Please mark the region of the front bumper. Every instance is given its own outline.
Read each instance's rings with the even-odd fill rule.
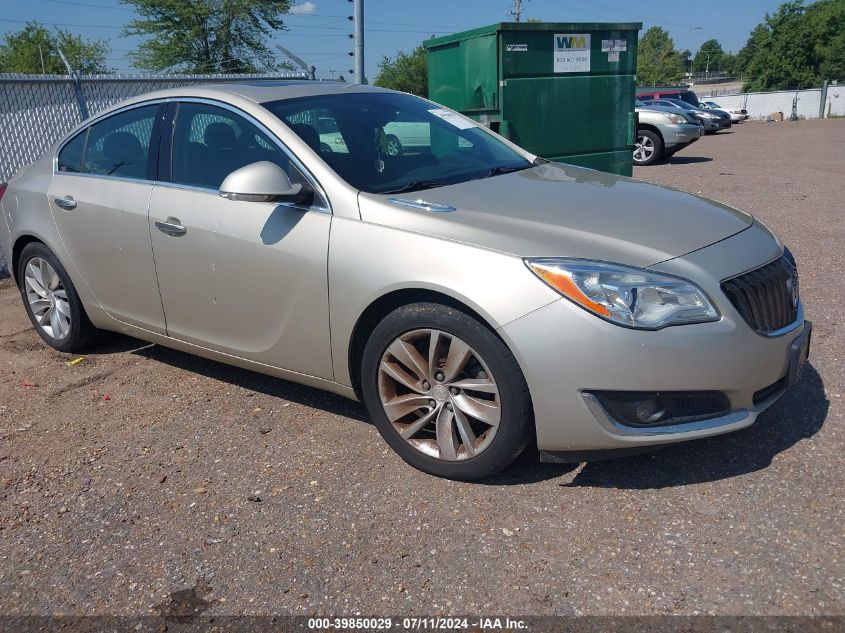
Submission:
[[[703,134],[704,128],[697,125],[685,123],[686,124],[670,124],[662,127],[661,131],[664,141],[664,146],[667,151],[671,151],[678,146],[684,146],[699,139]]]
[[[500,332],[519,361],[531,391],[539,450],[557,452],[605,451],[671,443],[735,431],[752,425],[759,414],[782,394],[789,379],[793,343],[810,332],[802,316],[781,336],[767,338],[752,331],[719,288],[719,281],[740,271],[753,269],[780,255],[780,246],[757,224],[739,234],[686,256],[653,267],[660,270],[696,280],[716,304],[723,318],[716,322],[672,327],[657,331],[632,330],[603,321],[563,298],[501,328]],[[720,391],[727,396],[731,409],[726,415],[687,424],[646,428],[623,427],[607,416],[583,392],[595,390],[634,391]]]

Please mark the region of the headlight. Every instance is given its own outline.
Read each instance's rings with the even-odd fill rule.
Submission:
[[[705,112],[698,113],[705,118],[711,119],[715,119],[719,118],[719,116],[711,113]]]
[[[669,119],[670,122],[677,124],[685,123],[686,119],[682,116],[678,114],[670,113],[663,113],[664,116]]]
[[[587,260],[560,258],[529,258],[524,260],[529,269],[548,285],[581,307],[613,323],[633,328],[654,330],[674,325],[717,321],[721,316],[703,290],[685,279],[627,266]]]

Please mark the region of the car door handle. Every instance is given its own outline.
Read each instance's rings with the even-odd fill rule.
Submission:
[[[171,217],[168,217],[164,222],[156,221],[155,224],[156,228],[167,235],[173,237],[177,237],[185,235],[187,231],[186,227],[182,226],[179,219]]]
[[[55,198],[54,201],[57,206],[65,210],[71,210],[77,207],[77,203],[72,196],[68,196],[64,198]]]

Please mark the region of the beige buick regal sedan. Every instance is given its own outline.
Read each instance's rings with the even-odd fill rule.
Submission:
[[[88,120],[3,187],[0,248],[11,255],[12,269],[30,319],[45,342],[63,353],[77,350],[105,329],[363,400],[383,437],[411,466],[455,480],[485,477],[505,467],[534,440],[545,460],[572,460],[719,434],[747,427],[798,378],[808,353],[811,324],[804,320],[794,259],[769,230],[750,215],[699,197],[629,179],[541,160],[455,112],[414,96],[366,86],[305,82],[264,82],[168,90],[134,98]],[[391,152],[385,126],[425,128],[426,143]],[[323,143],[316,123],[336,129],[343,142]]]

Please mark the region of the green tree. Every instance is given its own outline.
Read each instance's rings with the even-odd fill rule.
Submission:
[[[83,73],[107,73],[106,57],[110,49],[104,40],[88,41],[67,31],[56,29],[53,33],[38,22],[29,22],[21,31],[5,35],[0,46],[0,73],[29,73],[66,74],[66,68],[58,53],[58,49],[62,50],[74,70]]]
[[[682,66],[685,72],[690,72],[692,65],[692,54],[690,50],[686,49],[678,54],[680,57]]]
[[[379,65],[380,71],[374,83],[378,86],[406,92],[420,96],[426,97],[428,93],[427,68],[427,59],[425,47],[420,45],[409,54],[401,50],[393,59],[385,55]]]
[[[818,81],[828,79],[845,80],[845,0],[822,0],[807,7],[806,18],[809,30],[812,35]]]
[[[131,5],[140,17],[128,24],[124,30],[124,35],[148,36],[132,55],[135,66],[152,71],[179,71],[201,73],[235,73],[277,69],[289,65],[276,63],[267,42],[274,32],[286,30],[282,17],[290,10],[291,0],[121,0],[125,4]]]
[[[745,90],[762,91],[811,86],[815,83],[815,74],[813,70],[813,49],[811,37],[804,16],[806,10],[801,0],[793,0],[780,6],[773,16],[767,15],[764,21],[768,34],[746,68],[748,79]]]
[[[740,75],[745,73],[751,61],[760,50],[765,46],[769,36],[769,32],[764,24],[759,24],[751,33],[744,47],[737,53],[735,63],[735,72]]]
[[[723,50],[721,44],[715,39],[710,39],[703,43],[693,59],[692,65],[694,72],[707,72],[724,71],[724,59],[726,54]]]
[[[681,54],[676,50],[672,39],[666,30],[660,27],[655,26],[648,29],[639,41],[637,64],[637,79],[640,86],[652,86],[676,82],[684,76],[684,69]]]
[[[806,7],[802,0],[792,0],[781,5],[773,15],[766,15],[764,22],[756,27],[744,48],[739,52],[737,62],[747,80],[744,90],[761,91],[816,86],[826,79],[845,79],[845,0],[820,0]]]

